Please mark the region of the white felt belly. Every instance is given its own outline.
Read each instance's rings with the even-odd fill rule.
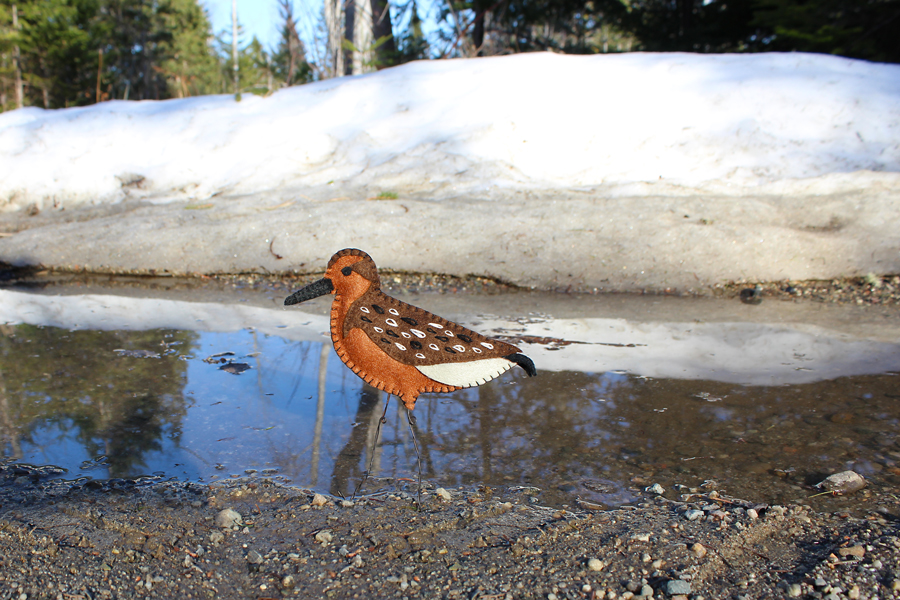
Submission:
[[[512,362],[503,358],[492,358],[480,360],[420,366],[416,367],[421,373],[434,380],[444,384],[460,387],[469,387],[479,385],[494,378],[508,370],[513,366]]]

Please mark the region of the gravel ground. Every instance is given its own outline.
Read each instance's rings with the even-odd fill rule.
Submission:
[[[406,492],[372,496],[350,503],[256,478],[213,485],[133,481],[83,482],[73,487],[19,466],[0,464],[0,600],[38,598],[73,600],[120,598],[444,598],[448,599],[565,598],[743,598],[900,599],[900,497],[884,489],[878,508],[856,503],[853,494],[846,496],[846,510],[826,515],[803,506],[766,506],[694,489],[690,495],[644,493],[641,503],[612,510],[562,510],[534,505],[528,489],[427,491],[421,511]],[[708,295],[737,298],[743,290],[754,290],[749,302],[776,300],[900,304],[900,276],[872,277],[819,282],[736,283],[708,290]],[[429,275],[388,274],[394,289],[462,291],[506,290],[503,284],[485,279],[460,279]],[[254,276],[225,278],[223,286],[295,288],[300,282]],[[226,508],[240,514],[240,523],[228,522]],[[147,283],[139,278],[132,283],[141,288]]]
[[[92,482],[73,488],[45,482],[7,465],[0,473],[0,599],[57,598],[67,600],[122,598],[444,598],[448,599],[567,598],[769,598],[900,598],[900,530],[894,508],[856,518],[847,513],[815,514],[806,506],[767,506],[719,496],[713,490],[671,499],[646,492],[638,505],[606,510],[573,512],[533,505],[528,489],[492,490],[427,490],[420,511],[410,495],[402,491],[367,497],[352,503],[278,485],[265,479],[245,479],[212,486],[178,483]]]

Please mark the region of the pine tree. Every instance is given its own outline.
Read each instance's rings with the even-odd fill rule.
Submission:
[[[159,54],[162,58],[159,68],[166,80],[168,94],[175,97],[184,97],[214,93],[219,91],[221,75],[219,61],[209,44],[210,34],[210,23],[204,10],[197,4],[196,0],[170,0],[167,10],[163,15],[162,25],[172,35],[160,44]]]
[[[297,21],[294,16],[291,0],[279,0],[279,14],[282,21],[281,36],[278,46],[272,56],[272,71],[277,86],[289,86],[305,83],[312,80],[312,69],[306,58],[305,49],[297,31]]]
[[[409,12],[409,20],[406,29],[397,37],[397,46],[395,64],[399,64],[429,58],[430,49],[422,28],[422,22],[419,16],[416,0],[409,0],[406,6],[399,10],[402,14]]]

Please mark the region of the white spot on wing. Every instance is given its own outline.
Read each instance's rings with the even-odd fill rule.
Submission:
[[[451,347],[459,352],[465,352],[466,349],[465,346],[461,345],[455,345]]]
[[[399,316],[399,314],[397,310],[392,308],[390,308],[388,312],[393,315],[398,316]]]
[[[375,326],[374,329],[377,333],[383,333],[384,331],[382,328]]]
[[[426,358],[424,354],[420,353],[416,353],[416,358],[424,359]]]
[[[415,329],[410,329],[410,332],[414,335],[419,338],[425,338],[426,334],[423,332],[419,330]]]
[[[434,350],[440,350],[440,349],[437,345],[432,343],[433,344],[429,344],[429,347]]]
[[[360,310],[365,313],[370,313],[370,311],[367,307],[363,306],[359,308],[361,309]]]
[[[429,325],[435,328],[442,329],[443,329],[443,325],[435,323],[429,323]]]
[[[384,321],[387,323],[387,324],[395,327],[398,326],[397,321],[393,319],[389,318]]]
[[[418,366],[416,368],[426,376],[441,383],[458,387],[469,387],[482,384],[496,377],[511,368],[513,363],[505,358],[491,358],[470,361]]]
[[[401,331],[400,333],[404,338],[409,339],[411,338],[411,335],[409,333]]]
[[[493,351],[494,347],[492,344],[486,342],[481,342],[481,345],[486,348]]]
[[[407,350],[405,349],[407,348],[399,343],[395,342],[395,346],[400,350],[403,351]]]

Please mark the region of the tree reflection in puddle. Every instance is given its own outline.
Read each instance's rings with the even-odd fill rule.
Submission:
[[[604,506],[633,501],[635,490],[657,483],[670,490],[702,489],[705,482],[732,495],[772,502],[800,500],[813,493],[808,486],[829,473],[851,467],[875,482],[896,486],[900,477],[899,412],[894,374],[855,376],[795,385],[749,386],[714,381],[642,378],[616,372],[544,371],[530,379],[513,371],[486,385],[445,395],[423,395],[416,410],[424,480],[439,486],[488,486],[499,490],[539,488],[539,502],[563,506],[579,500]],[[3,326],[0,338],[0,420],[4,457],[17,462],[58,465],[68,469],[67,479],[84,473],[95,478],[134,477],[154,472],[182,479],[207,481],[249,474],[274,476],[287,483],[349,497],[366,468],[386,396],[365,385],[338,361],[327,343],[291,340],[249,329],[223,333],[170,330],[130,331],[71,331],[57,327]],[[400,403],[393,401],[377,447],[373,474],[392,481],[415,477],[416,457]],[[230,373],[202,359],[226,351],[250,369]],[[367,491],[394,484],[378,478],[367,484]]]

